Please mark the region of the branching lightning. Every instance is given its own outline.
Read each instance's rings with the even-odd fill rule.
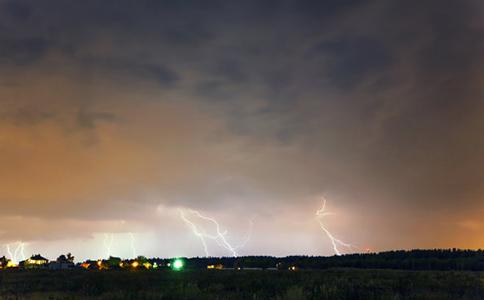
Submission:
[[[110,257],[111,255],[111,251],[113,243],[114,237],[112,233],[108,234],[109,233],[105,233],[103,243],[106,250],[107,257]]]
[[[322,207],[318,210],[316,212],[316,218],[319,224],[321,229],[323,230],[330,240],[332,244],[333,248],[334,251],[336,255],[341,255],[341,251],[338,248],[339,246],[347,248],[352,248],[354,247],[350,244],[346,243],[334,237],[334,236],[325,226],[323,222],[324,217],[329,215],[333,215],[333,213],[327,212],[326,209],[326,200],[323,196],[322,201]]]
[[[7,244],[6,247],[7,252],[10,257],[10,259],[14,264],[18,264],[20,260],[24,260],[26,259],[24,251],[25,249],[25,243],[19,241],[14,244],[18,245],[16,246],[14,252],[12,253],[10,246],[10,244]]]
[[[205,238],[216,239],[217,239],[217,236],[211,236],[206,234],[206,233],[199,231],[198,227],[187,218],[186,217],[183,211],[180,208],[179,212],[182,219],[190,228],[195,235],[199,238],[203,246],[205,254],[208,258],[209,254],[208,249],[205,239]]]
[[[189,209],[185,211],[179,208],[179,213],[181,218],[188,226],[196,236],[200,239],[206,256],[210,256],[209,253],[207,243],[207,239],[213,240],[221,247],[229,251],[234,257],[238,256],[237,250],[245,246],[250,239],[253,226],[253,219],[250,220],[250,227],[248,233],[246,237],[242,243],[236,246],[232,246],[228,241],[226,237],[228,232],[226,230],[222,230],[218,222],[214,219],[203,215],[199,212],[194,210]],[[208,222],[215,226],[215,234],[210,234],[206,232],[204,228],[196,224],[187,217],[187,214]]]
[[[103,245],[104,245],[106,256],[107,257],[109,258],[112,254],[112,250],[114,241],[114,234],[112,233],[104,233]],[[129,245],[131,252],[132,258],[136,258],[137,257],[137,253],[135,244],[136,242],[134,234],[132,232],[128,232],[129,240]]]

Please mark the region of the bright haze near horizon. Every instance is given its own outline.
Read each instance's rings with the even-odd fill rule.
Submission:
[[[78,259],[139,254],[161,257],[205,255],[203,244],[180,214],[182,210],[207,233],[215,234],[216,226],[189,213],[192,209],[217,220],[230,245],[242,244],[251,231],[250,241],[236,251],[241,255],[334,255],[332,244],[315,217],[324,196],[327,200],[324,226],[337,238],[355,246],[351,249],[340,248],[342,252],[421,248],[484,248],[484,6],[481,1],[432,0],[428,1],[143,1],[56,1],[0,0],[0,255],[7,255],[6,247],[25,243],[25,254],[40,253],[51,259],[70,251]],[[232,255],[220,241],[206,240],[210,256]]]

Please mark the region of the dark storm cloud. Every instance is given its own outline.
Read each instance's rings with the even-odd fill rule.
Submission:
[[[49,120],[55,117],[55,114],[50,112],[42,111],[32,108],[23,107],[8,113],[0,113],[0,120],[5,120],[10,121],[19,126],[30,126],[35,125],[43,121]]]
[[[53,177],[49,182],[63,181],[61,192],[45,189],[44,176],[28,176],[37,201],[62,203],[63,211],[74,216],[103,215],[102,211],[89,213],[91,203],[103,202],[102,208],[114,207],[109,216],[139,217],[125,208],[134,203],[154,204],[144,194],[172,206],[183,205],[206,209],[247,205],[268,213],[275,207],[305,205],[322,193],[337,196],[340,206],[358,214],[362,212],[379,227],[401,230],[414,221],[407,216],[424,219],[430,224],[466,215],[469,211],[482,209],[484,168],[484,144],[481,134],[484,129],[483,78],[484,29],[482,4],[470,1],[373,1],[84,1],[0,1],[0,64],[5,66],[0,72],[3,78],[11,78],[16,85],[2,85],[2,101],[10,101],[0,109],[0,121],[6,126],[30,125],[34,133],[43,132],[50,143],[41,144],[47,149],[29,152],[30,142],[16,143],[32,136],[24,126],[5,138],[14,146],[0,150],[18,160],[18,167],[9,160],[17,178],[21,178],[27,160]],[[32,194],[19,192],[8,192],[9,199],[31,199]],[[68,210],[72,204],[64,197],[73,193],[76,204],[85,202],[81,209]],[[94,138],[96,147],[85,147],[86,131]],[[66,165],[79,170],[71,177],[64,177]],[[408,233],[407,246],[424,239]],[[58,133],[59,127],[89,129]],[[51,216],[57,212],[47,206],[40,214]],[[31,205],[26,203],[17,209],[28,215]],[[14,204],[5,211],[16,212]],[[45,157],[53,161],[44,166]],[[115,209],[121,200],[124,208]],[[53,119],[58,123],[42,122]]]
[[[1,3],[3,10],[5,14],[11,17],[19,20],[23,20],[23,21],[27,19],[31,16],[32,11],[30,6],[24,3],[19,2],[15,1],[7,1],[2,3]]]
[[[166,66],[167,62],[173,59],[174,51],[187,52],[180,47],[190,49],[211,38],[201,19],[205,13],[192,10],[190,6],[169,4],[168,2],[146,1],[134,4],[131,0],[113,3],[93,1],[87,1],[81,4],[77,2],[49,1],[40,6],[32,1],[5,1],[1,7],[0,12],[4,17],[0,23],[2,48],[0,52],[0,60],[20,64],[31,63],[44,57],[49,51],[55,55],[64,55],[68,59],[78,60],[84,68],[111,68],[110,73],[129,73],[133,76],[149,77],[162,85],[170,85],[179,79],[175,71]],[[108,53],[95,53],[90,47],[105,40],[113,40],[117,48]],[[144,60],[136,56],[126,57],[125,51],[140,46],[139,55],[145,56]],[[160,61],[160,55],[171,51],[170,56]],[[202,5],[199,10],[206,10],[209,5]]]
[[[2,46],[0,50],[0,64],[12,63],[14,64],[23,65],[30,64],[37,61],[43,57],[46,53],[51,43],[47,40],[42,38],[37,38],[32,38],[19,39],[13,38],[0,38],[0,43]]]
[[[400,81],[395,83],[395,88],[413,80],[413,85],[408,92],[393,100],[396,103],[402,103],[402,109],[384,124],[382,140],[377,145],[385,147],[382,153],[385,158],[380,160],[377,169],[396,177],[393,184],[404,185],[398,191],[412,190],[404,193],[411,195],[419,203],[439,204],[441,208],[449,205],[453,209],[460,205],[473,204],[481,195],[476,194],[476,190],[481,190],[479,182],[484,174],[475,168],[483,162],[475,155],[484,151],[478,132],[482,129],[483,123],[481,118],[483,109],[481,79],[477,71],[483,63],[482,28],[473,28],[473,22],[482,16],[482,10],[468,3],[440,2],[439,5],[420,4],[415,14],[415,8],[404,4],[391,7],[386,24],[396,24],[401,31],[396,33],[407,37],[402,43],[395,42],[400,48],[402,62],[411,66],[414,70],[409,76],[399,77]],[[411,16],[419,21],[414,26],[404,19]],[[413,43],[409,36],[413,35]],[[393,73],[399,72],[396,68]]]
[[[78,123],[81,128],[90,129],[96,128],[95,127],[97,122],[115,122],[119,120],[117,116],[111,113],[103,112],[87,112],[83,110],[79,110],[77,117]]]
[[[330,79],[330,83],[343,89],[351,88],[364,80],[367,75],[384,68],[388,68],[391,63],[391,59],[389,51],[377,40],[366,39],[361,37],[353,37],[346,39],[324,42],[316,47],[313,51],[326,58],[328,62],[326,66],[327,74],[321,74],[321,77],[325,75]]]
[[[173,85],[180,79],[178,74],[170,68],[158,63],[139,63],[132,59],[115,59],[108,57],[93,57],[89,56],[85,57],[81,55],[78,57],[73,57],[85,68],[92,68],[95,73],[96,69],[100,71],[106,71],[110,73],[127,77],[135,77],[139,79],[141,78],[154,81],[163,87],[168,87]]]

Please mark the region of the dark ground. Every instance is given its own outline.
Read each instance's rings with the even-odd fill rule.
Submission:
[[[423,271],[330,269],[329,270],[271,271],[196,270],[175,272],[170,270],[142,271],[93,271],[81,270],[59,271],[37,270],[5,270],[0,272],[0,299],[353,299],[484,299],[484,273],[468,271]]]

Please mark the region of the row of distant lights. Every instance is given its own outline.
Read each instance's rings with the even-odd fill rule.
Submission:
[[[150,268],[156,269],[160,266],[155,262],[152,264],[148,262],[142,263],[140,263],[140,262],[136,260],[130,263],[120,262],[119,265],[120,268],[130,267],[135,269],[140,267],[144,267],[146,269],[152,269]],[[167,267],[169,267],[176,271],[182,270],[184,266],[184,261],[181,259],[175,259],[171,263],[167,263]],[[106,268],[103,264],[103,260],[98,260],[96,264],[97,264],[98,269],[102,270]],[[81,266],[87,269],[90,267],[90,263],[85,263],[81,264]]]
[[[152,269],[150,268],[156,269],[160,266],[155,262],[152,264],[148,262],[141,264],[136,260],[130,263],[120,262],[119,266],[122,268],[129,267],[136,269],[142,266],[146,269]],[[175,271],[179,271],[183,269],[185,264],[182,259],[174,259],[171,263],[167,263],[167,267],[171,268]],[[219,264],[215,265],[208,265],[206,269],[219,270],[224,269],[223,265]],[[45,264],[45,261],[42,261],[29,259],[26,261],[30,264],[36,264],[38,265]],[[103,260],[98,260],[96,264],[99,270],[107,269],[107,267],[103,266]],[[289,266],[288,269],[290,271],[297,271],[299,267],[293,266]],[[18,267],[18,264],[11,263],[10,260],[6,267]],[[84,263],[80,265],[87,269],[90,267],[90,263]],[[242,268],[238,267],[237,270],[242,270]],[[277,267],[280,267],[279,263]],[[0,266],[1,268],[1,261]]]

